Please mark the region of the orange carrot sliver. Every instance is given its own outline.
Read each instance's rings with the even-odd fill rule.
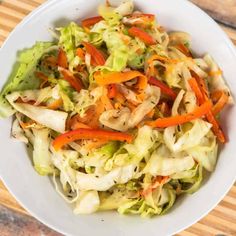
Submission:
[[[35,72],[35,76],[42,80],[47,82],[48,80],[48,78],[44,73],[37,71]]]
[[[147,122],[147,125],[154,127],[164,128],[167,127],[183,124],[189,122],[193,120],[201,117],[205,115],[211,110],[212,106],[210,102],[208,101],[203,104],[195,109],[193,112],[182,115],[172,116],[174,117],[158,118],[157,120],[153,121]]]
[[[60,98],[56,100],[47,106],[48,109],[56,110],[57,109],[63,104],[63,102],[61,98]]]
[[[143,190],[141,193],[142,196],[146,196],[153,192],[157,187],[166,183],[170,179],[169,176],[156,176],[153,182],[148,188]]]
[[[74,77],[74,75],[69,71],[65,69],[61,68],[60,67],[60,71],[63,76],[63,79],[69,82],[72,87],[78,92],[80,92],[80,90],[81,90],[83,86],[81,81],[78,78]]]
[[[115,98],[117,93],[117,89],[116,84],[109,84],[108,87],[108,96],[110,99]]]
[[[82,20],[82,26],[85,28],[92,26],[97,23],[101,21],[102,20],[104,19],[100,16],[96,16],[94,17],[93,17]]]
[[[203,94],[202,93],[195,78],[192,78],[188,80],[188,82],[191,88],[195,94],[197,99],[199,102],[199,104],[202,104],[204,100]]]
[[[81,122],[77,122],[75,123],[71,126],[72,131],[73,130],[75,130],[81,128],[91,129],[91,127]]]
[[[149,84],[159,87],[161,91],[162,92],[170,97],[171,97],[174,101],[177,96],[177,94],[167,85],[157,79],[153,78],[155,77],[150,77],[148,81],[149,83]]]
[[[225,143],[226,142],[226,138],[218,122],[212,113],[213,112],[210,112],[206,114],[206,117],[208,121],[212,124],[212,128],[213,132],[221,143]]]
[[[221,91],[221,95],[217,102],[213,107],[212,111],[214,115],[217,115],[224,107],[227,103],[229,98],[226,94],[225,92]]]
[[[192,55],[190,51],[184,44],[180,43],[177,45],[176,44],[177,49],[178,49],[184,54],[188,57],[192,57]]]
[[[76,55],[83,60],[85,59],[85,51],[81,48],[77,48],[76,51]]]
[[[86,42],[81,43],[83,44],[86,50],[91,56],[92,61],[94,61],[94,63],[96,66],[101,65],[101,66],[105,64],[106,61],[101,51],[99,50],[94,46],[90,43]]]
[[[138,79],[137,86],[140,90],[142,90],[146,88],[147,84],[147,77],[140,72],[139,71],[135,71],[117,72],[113,72],[105,74],[102,73],[98,71],[94,73],[94,78],[97,83],[97,84],[102,85],[115,84],[129,81],[130,80],[137,78]]]
[[[210,110],[206,115],[208,122],[212,124],[212,128],[213,132],[218,139],[221,143],[225,143],[226,142],[226,138],[218,122],[214,116],[212,110]],[[203,79],[194,72],[192,70],[191,73],[196,79],[199,85],[199,89],[201,92],[203,97],[203,101],[199,100],[199,102],[200,104],[204,102],[209,102],[211,105],[212,103],[209,97],[208,96],[208,91],[205,83]]]
[[[104,88],[105,91],[101,97],[101,102],[103,103],[105,110],[110,110],[114,108],[108,96],[108,93],[106,88]]]
[[[129,35],[130,35],[134,37],[136,37],[142,40],[145,44],[149,45],[153,45],[156,44],[156,40],[150,35],[143,30],[139,28],[135,27],[131,27],[128,31]]]
[[[60,48],[58,54],[58,59],[57,57],[58,62],[58,66],[62,67],[62,68],[66,69],[68,66],[67,56],[63,49]]]
[[[110,140],[114,140],[126,142],[131,143],[133,139],[132,135],[125,133],[110,131],[98,129],[84,129],[80,128],[82,129],[73,130],[58,136],[53,142],[53,146],[56,151],[57,151],[67,144],[74,141],[84,139],[95,139]]]

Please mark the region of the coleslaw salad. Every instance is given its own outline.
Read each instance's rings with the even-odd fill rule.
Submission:
[[[203,177],[203,170],[213,171],[216,163],[218,142],[225,143],[227,139],[218,121],[219,114],[226,104],[233,102],[229,90],[222,77],[222,72],[208,54],[202,58],[194,57],[190,49],[190,35],[182,32],[166,32],[156,21],[154,15],[133,11],[133,3],[128,1],[117,7],[99,6],[99,16],[83,20],[81,26],[73,22],[66,27],[58,29],[59,39],[57,43],[38,42],[35,46],[20,55],[18,70],[3,89],[0,98],[0,113],[2,117],[15,116],[11,134],[16,138],[28,144],[31,150],[35,169],[40,175],[53,175],[55,185],[57,190],[66,200],[75,205],[75,214],[90,213],[97,211],[117,209],[120,214],[128,213],[148,216],[163,214],[172,207],[177,196],[183,193],[192,193],[199,188]]]

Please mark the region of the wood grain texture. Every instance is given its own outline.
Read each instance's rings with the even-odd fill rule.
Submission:
[[[11,195],[4,186],[2,182],[0,182],[0,236],[29,236],[33,235],[56,236],[60,236],[60,235],[37,221],[24,209],[23,209]],[[178,234],[178,236],[208,236],[219,235],[236,236],[236,185],[234,185],[228,194],[214,210],[200,221],[184,231]],[[4,0],[0,2],[0,46],[2,44],[8,35],[14,28],[25,16],[39,5],[45,1],[43,0]],[[236,30],[232,28],[236,26],[236,0],[192,0],[192,2],[196,3],[205,10],[218,21],[223,23],[222,28],[236,45]],[[225,27],[226,25],[229,25],[233,27]]]
[[[190,0],[194,3],[199,6],[204,10],[211,16],[216,20],[222,23],[235,28],[236,30],[236,1],[234,0]]]
[[[0,205],[0,235],[3,236],[58,236],[62,235],[46,227],[41,223],[32,217],[23,215],[10,209]]]

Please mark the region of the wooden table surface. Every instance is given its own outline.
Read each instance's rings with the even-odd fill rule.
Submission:
[[[42,235],[47,236],[58,236],[61,235],[48,228],[38,221],[28,214],[29,213],[20,206],[0,181],[0,236],[38,236]],[[178,234],[180,236],[209,236],[217,235],[236,236],[236,186],[235,184],[227,195],[213,211],[197,223],[184,231]],[[10,31],[30,12],[46,0],[0,0],[0,46],[7,37]],[[216,20],[226,32],[234,43],[236,44],[236,0],[193,0],[191,1],[198,5]]]

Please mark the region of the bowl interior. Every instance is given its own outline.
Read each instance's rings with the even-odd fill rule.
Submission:
[[[10,137],[11,119],[0,120],[0,145],[1,149],[0,168],[0,176],[11,192],[24,207],[34,216],[47,225],[67,235],[91,235],[95,232],[99,235],[170,235],[183,229],[195,222],[215,206],[228,190],[235,180],[236,166],[236,159],[234,155],[235,148],[233,143],[236,138],[236,127],[235,123],[236,113],[236,108],[232,107],[223,113],[223,127],[226,131],[230,140],[221,151],[220,157],[215,171],[198,192],[190,196],[181,197],[169,214],[159,217],[155,217],[151,219],[142,219],[138,217],[121,216],[113,212],[104,212],[91,215],[79,216],[74,215],[71,208],[56,192],[50,178],[40,176],[34,171],[23,144],[13,141]],[[235,75],[236,61],[236,56],[234,47],[230,41],[211,18],[187,1],[181,0],[135,0],[135,7],[147,13],[156,14],[159,22],[168,30],[175,30],[186,31],[192,35],[192,48],[197,54],[202,55],[208,52],[213,56],[222,69],[225,77],[233,93],[236,89]],[[59,1],[53,0],[48,2],[35,11],[20,24],[10,36],[1,49],[0,54],[0,62],[2,66],[0,76],[0,88],[4,84],[10,73],[16,59],[17,51],[31,46],[37,41],[45,41],[53,39],[47,29],[65,25],[70,21],[85,18],[96,14],[96,10],[100,0],[63,0]]]

